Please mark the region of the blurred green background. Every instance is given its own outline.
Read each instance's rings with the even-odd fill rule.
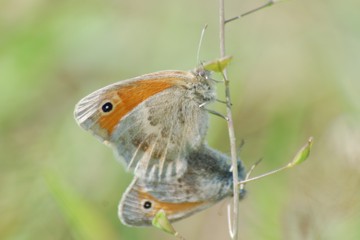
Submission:
[[[196,56],[199,35],[204,24],[209,24],[201,50],[200,60],[210,60],[219,57],[218,34],[218,1],[147,1],[91,0],[87,1],[3,0],[0,4],[0,226],[0,239],[174,239],[154,228],[130,228],[122,225],[117,216],[117,204],[132,177],[114,158],[111,150],[77,126],[73,118],[73,110],[77,101],[94,90],[119,80],[154,71],[169,69],[189,70],[197,65]],[[282,3],[227,25],[227,52],[235,57],[229,68],[237,139],[247,142],[241,150],[241,156],[247,167],[260,158],[264,159],[254,174],[266,172],[286,163],[309,136],[314,136],[315,141],[310,159],[299,167],[247,185],[248,196],[240,205],[241,216],[239,230],[242,239],[360,239],[360,69],[360,0],[328,1],[295,0]],[[187,239],[228,239],[225,201],[174,225]],[[210,146],[229,153],[226,122],[216,117],[212,117],[207,139]],[[260,5],[263,1],[248,1],[227,1],[227,16],[231,17]],[[224,113],[224,105],[214,104],[212,108]],[[219,98],[223,100],[223,85],[218,85]]]

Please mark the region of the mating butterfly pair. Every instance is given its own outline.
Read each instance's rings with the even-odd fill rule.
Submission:
[[[208,124],[208,113],[204,106],[216,99],[214,86],[216,81],[210,78],[210,73],[201,66],[193,71],[179,71],[175,70],[155,72],[116,83],[98,90],[84,98],[75,107],[75,119],[82,128],[91,132],[98,138],[112,147],[119,158],[128,168],[133,170],[135,174],[134,179],[124,194],[119,205],[119,216],[124,224],[134,226],[145,226],[150,225],[153,218],[159,210],[164,210],[170,221],[179,220],[205,208],[232,194],[232,175],[228,157],[208,147],[204,142]],[[244,179],[244,169],[239,161],[239,179]]]

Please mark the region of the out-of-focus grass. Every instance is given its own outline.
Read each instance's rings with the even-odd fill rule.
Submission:
[[[74,238],[81,239],[115,239],[117,234],[114,231],[109,225],[108,220],[106,219],[95,211],[93,206],[89,206],[86,201],[82,199],[74,193],[70,186],[60,182],[56,174],[56,173],[49,171],[45,172],[45,177],[47,185],[55,200],[59,206],[60,210],[64,215],[66,221],[70,223],[72,227],[72,234],[75,234]]]
[[[196,52],[200,32],[205,23],[209,24],[201,51],[201,60],[212,60],[218,56],[217,18],[217,2],[201,1],[89,1],[85,2],[37,0],[23,1],[0,1],[0,214],[0,239],[88,239],[83,232],[91,233],[98,239],[173,239],[155,229],[124,227],[117,218],[117,203],[132,177],[114,158],[110,150],[78,127],[72,117],[75,103],[82,97],[94,90],[113,82],[149,72],[166,69],[192,69],[196,64]],[[355,0],[335,1],[316,1],[305,0],[285,2],[228,25],[227,32],[227,50],[234,58],[228,69],[231,85],[237,138],[247,141],[240,154],[247,167],[260,158],[264,159],[255,174],[270,170],[287,162],[309,136],[314,136],[315,141],[310,159],[303,164],[286,172],[247,185],[249,196],[240,204],[241,216],[240,232],[243,239],[360,239],[360,193],[358,189],[360,178],[360,126],[359,122],[360,98],[359,68],[360,64],[360,18],[358,12],[360,2]],[[227,232],[225,208],[221,204],[176,224],[177,230],[188,239],[227,239]],[[224,121],[212,116],[208,137],[209,145],[228,153],[227,129]],[[259,5],[259,1],[227,1],[227,15],[232,16]],[[214,104],[213,108],[220,112],[224,111],[222,104]],[[219,85],[219,98],[223,99],[223,87]],[[44,172],[48,172],[48,181],[44,177]]]

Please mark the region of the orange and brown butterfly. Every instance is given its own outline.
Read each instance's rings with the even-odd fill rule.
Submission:
[[[153,181],[139,177],[135,177],[133,181],[125,192],[119,205],[118,213],[121,220],[124,224],[131,226],[151,226],[153,218],[160,210],[164,211],[168,219],[172,222],[182,219],[211,206],[228,196],[232,196],[233,180],[230,170],[229,157],[202,144],[197,150],[189,152],[185,160],[188,162],[188,167],[182,177],[165,181]],[[244,168],[239,160],[238,167],[239,180],[243,180],[245,176]],[[238,197],[242,198],[246,192],[243,189]]]
[[[135,175],[144,179],[157,180],[176,178],[184,174],[187,168],[186,157],[189,151],[196,149],[203,143],[208,125],[208,112],[202,107],[216,99],[214,86],[216,81],[210,77],[210,73],[201,66],[192,71],[183,71],[173,70],[151,73],[115,83],[100,89],[83,98],[76,106],[74,114],[76,120],[81,127],[91,132],[102,141],[110,145],[129,169],[134,169]]]

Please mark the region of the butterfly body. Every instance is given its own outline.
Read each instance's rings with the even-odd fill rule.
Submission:
[[[132,226],[146,226],[151,225],[152,219],[159,210],[164,210],[170,221],[176,221],[191,215],[208,207],[218,202],[224,198],[232,195],[232,174],[229,170],[230,166],[228,157],[204,145],[199,148],[189,153],[186,159],[189,165],[184,175],[178,178],[163,182],[155,182],[140,178],[135,178],[124,194],[119,206],[119,214],[120,218],[124,224]],[[239,180],[244,179],[244,169],[239,160]],[[240,197],[244,195],[242,191]]]
[[[118,82],[98,90],[84,98],[75,107],[75,118],[81,127],[91,132],[102,141],[113,147],[115,152],[129,169],[134,169],[136,175],[145,178],[156,180],[181,176],[187,168],[187,162],[184,160],[187,152],[197,148],[203,143],[208,124],[208,113],[201,106],[215,100],[214,80],[209,77],[209,72],[197,67],[194,71],[161,71]]]

